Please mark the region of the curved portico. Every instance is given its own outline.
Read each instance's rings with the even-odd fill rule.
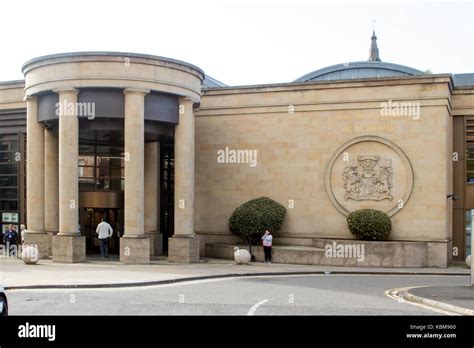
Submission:
[[[194,107],[200,104],[203,72],[198,68],[186,63],[166,58],[139,54],[104,52],[83,52],[51,55],[37,58],[24,64],[28,135],[27,144],[27,228],[26,243],[38,244],[41,258],[51,254],[55,262],[80,262],[85,260],[86,246],[84,231],[80,231],[80,204],[92,200],[106,201],[111,197],[123,197],[123,233],[120,240],[120,260],[129,263],[142,263],[150,261],[150,256],[159,253],[161,243],[158,224],[159,194],[159,150],[161,141],[174,142],[175,156],[174,162],[175,176],[174,186],[175,198],[174,220],[175,234],[169,241],[169,259],[178,262],[194,262],[199,257],[197,238],[194,233]],[[115,146],[118,154],[110,150],[107,159],[108,180],[97,179],[98,166],[94,161],[94,167],[84,163],[79,168],[80,148],[105,148]],[[80,181],[86,171],[94,171],[91,179]],[[92,186],[91,192],[81,191],[80,187]]]

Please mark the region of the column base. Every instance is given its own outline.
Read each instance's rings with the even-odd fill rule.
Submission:
[[[163,255],[163,236],[161,233],[156,231],[151,231],[153,232],[145,232],[145,235],[149,238],[150,242],[150,250],[151,256],[158,256]]]
[[[168,255],[168,259],[170,262],[185,263],[191,263],[199,261],[199,241],[197,236],[182,236],[176,235],[169,239]]]
[[[59,234],[52,237],[52,252],[53,262],[75,263],[80,262],[86,262],[86,237],[79,235],[61,235]]]
[[[52,245],[53,241],[53,237],[58,234],[58,231],[46,231],[48,240],[49,252],[49,256],[52,257],[52,249],[53,249]]]
[[[120,261],[127,264],[145,264],[150,263],[150,240],[147,236],[131,237],[125,236],[120,239]]]
[[[28,232],[28,230],[25,234],[25,240],[23,246],[29,245],[37,247],[39,254],[39,259],[45,259],[49,258],[50,252],[50,245],[48,240],[48,236],[46,232],[33,232],[35,231]]]

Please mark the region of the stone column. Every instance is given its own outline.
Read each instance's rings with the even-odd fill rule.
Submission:
[[[27,230],[25,237],[25,244],[37,246],[39,253],[39,258],[49,258],[48,241],[44,226],[44,205],[45,201],[44,192],[44,126],[38,122],[38,118],[37,98],[32,96],[26,96],[27,111],[27,147],[26,152],[27,156],[26,181],[26,208],[27,212],[26,216],[27,222],[26,226]]]
[[[85,262],[86,258],[85,246],[86,242],[85,237],[80,235],[78,228],[79,223],[78,214],[79,201],[78,188],[78,142],[79,132],[78,117],[76,108],[77,104],[77,90],[73,88],[64,88],[53,91],[59,94],[59,139],[59,168],[58,172],[59,178],[59,209],[59,233],[53,237],[53,261],[58,262]]]
[[[128,88],[124,90],[125,98],[125,109],[124,132],[125,137],[124,146],[125,167],[124,214],[125,234],[120,240],[120,261],[127,263],[149,263],[150,259],[150,242],[148,237],[144,233],[144,125],[144,108],[145,96],[150,90]]]
[[[194,232],[194,210],[195,144],[195,124],[193,108],[193,102],[187,98],[180,98],[180,105],[179,124],[175,127],[174,149],[175,157],[174,161],[175,165],[174,170],[174,201],[175,205],[174,214],[174,235],[169,241],[169,261],[189,263],[199,261],[199,247],[198,238]]]
[[[145,170],[144,179],[146,192],[145,199],[145,234],[150,238],[150,248],[151,256],[155,256],[162,255],[163,248],[162,241],[163,235],[159,232],[160,202],[159,176],[160,160],[160,146],[158,141],[145,143]]]
[[[45,151],[44,155],[45,161],[45,221],[45,230],[48,236],[49,250],[49,255],[52,256],[52,239],[59,231],[59,171],[58,166],[59,162],[58,153],[58,137],[54,135],[52,131],[45,129],[44,133],[45,143]]]

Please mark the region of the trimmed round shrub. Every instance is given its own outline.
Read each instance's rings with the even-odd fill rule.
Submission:
[[[243,204],[235,210],[229,220],[229,228],[232,233],[240,237],[245,242],[252,244],[256,244],[260,241],[261,237],[265,232],[265,230],[270,229],[272,233],[276,233],[280,231],[283,223],[286,212],[286,208],[277,202],[267,197],[259,197],[261,198],[253,199]]]
[[[373,209],[362,209],[350,213],[347,219],[348,226],[352,234],[362,240],[367,240],[378,241],[387,240],[392,229],[391,221],[387,214],[381,211]]]

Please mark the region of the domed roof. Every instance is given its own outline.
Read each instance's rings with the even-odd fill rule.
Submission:
[[[396,64],[377,61],[369,61],[365,62],[354,62],[339,64],[316,70],[301,77],[294,81],[295,82],[325,81],[330,80],[357,79],[364,78],[373,78],[393,76],[402,76],[421,75],[424,73],[419,70],[405,66]]]
[[[208,75],[205,75],[202,85],[204,88],[211,88],[222,87],[226,87],[227,85],[215,79]]]
[[[420,75],[424,73],[422,71],[405,66],[391,63],[382,62],[379,56],[379,50],[377,46],[377,37],[373,31],[369,53],[369,57],[368,61],[364,62],[363,61],[346,63],[334,65],[317,70],[303,76],[293,82],[325,81],[330,80],[356,79],[365,78],[373,78],[393,76],[403,76]]]

